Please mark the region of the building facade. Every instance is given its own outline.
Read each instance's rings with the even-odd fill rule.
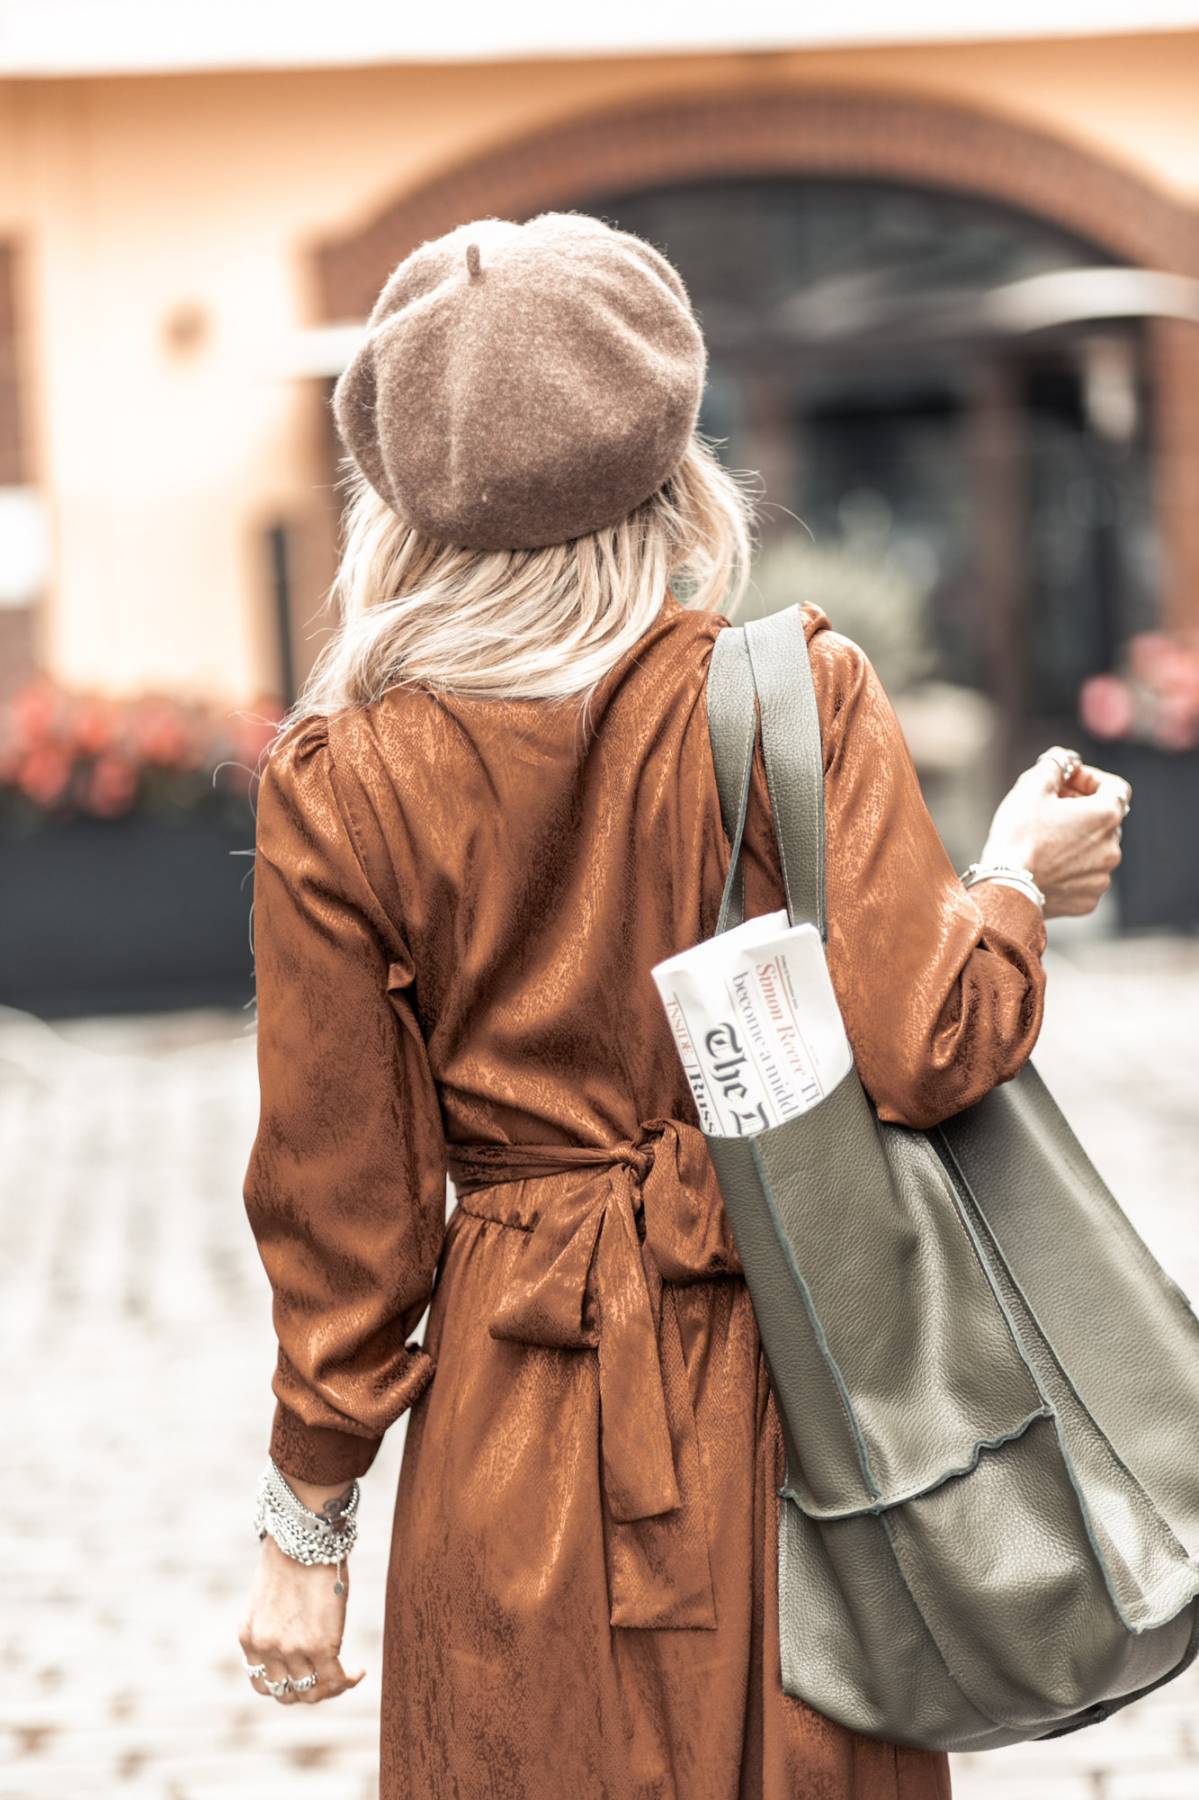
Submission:
[[[0,85],[0,641],[9,677],[37,665],[66,681],[125,691],[151,685],[240,697],[295,690],[328,624],[321,607],[335,556],[338,468],[327,397],[346,345],[391,267],[415,244],[471,216],[582,207],[647,234],[680,264],[713,350],[704,424],[731,463],[762,475],[762,603],[811,592],[878,657],[935,782],[938,760],[976,759],[990,785],[1033,744],[1077,725],[1077,695],[1138,633],[1191,633],[1199,620],[1199,32],[1156,31],[1088,37],[338,67],[12,77]]]

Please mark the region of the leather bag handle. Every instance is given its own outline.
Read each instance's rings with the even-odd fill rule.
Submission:
[[[744,633],[739,627],[722,628],[715,640],[709,667],[707,690],[709,731],[723,823],[730,842],[730,858],[716,928],[717,934],[740,924],[744,917],[744,874],[741,853],[748,806],[757,724],[754,682]]]
[[[709,729],[724,822],[731,843],[730,862],[716,932],[731,928],[744,918],[744,876],[741,861],[755,739],[759,713],[764,761],[790,923],[813,922],[827,943],[823,763],[820,723],[800,604],[775,614],[722,630],[716,639],[709,669],[708,692]]]

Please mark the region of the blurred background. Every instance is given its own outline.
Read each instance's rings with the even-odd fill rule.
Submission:
[[[750,612],[813,597],[873,658],[902,718],[934,815],[959,868],[975,856],[997,797],[1043,746],[1060,741],[1129,777],[1136,793],[1115,885],[1093,920],[1051,928],[1049,1007],[1038,1062],[1140,1229],[1194,1295],[1199,1120],[1199,7],[1176,0],[980,0],[972,9],[859,3],[816,20],[771,0],[699,5],[407,9],[371,3],[156,6],[145,0],[0,0],[0,1249],[16,1508],[6,1520],[0,1797],[278,1795],[370,1800],[376,1689],[301,1714],[264,1705],[246,1687],[233,1637],[252,1553],[246,1518],[269,1419],[268,1296],[241,1212],[240,1185],[256,1117],[249,909],[255,760],[320,647],[339,524],[329,394],[383,279],[414,245],[472,217],[577,207],[648,237],[682,270],[712,357],[702,423],[732,467],[760,471],[765,501]],[[1199,1793],[1199,1687],[1190,1680],[1094,1730],[1047,1746],[956,1761],[955,1793],[1036,1800],[1191,1800]],[[371,1664],[401,1426],[370,1480],[350,1634]]]

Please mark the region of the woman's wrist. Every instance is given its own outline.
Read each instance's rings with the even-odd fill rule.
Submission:
[[[1028,833],[1014,833],[1009,830],[1000,835],[988,836],[979,854],[978,863],[989,867],[994,866],[1013,867],[1027,871],[1036,880],[1034,846]]]
[[[322,1516],[335,1518],[351,1495],[354,1485],[354,1479],[350,1478],[337,1482],[316,1483],[299,1479],[284,1469],[280,1469],[287,1484],[300,1501],[311,1511]]]
[[[979,862],[971,864],[961,875],[962,884],[968,888],[987,881],[1005,885],[1023,893],[1045,913],[1046,896],[1037,883],[1032,872],[1027,866],[1010,862],[989,859],[985,858]]]
[[[313,1497],[319,1501],[319,1508],[309,1506],[270,1456],[259,1483],[254,1525],[260,1539],[269,1535],[285,1555],[302,1564],[336,1565],[335,1594],[342,1595],[346,1591],[342,1577],[345,1560],[357,1540],[359,1487],[356,1477],[351,1483],[347,1494],[329,1494],[321,1487]]]

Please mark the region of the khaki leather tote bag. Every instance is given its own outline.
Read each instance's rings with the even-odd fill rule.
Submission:
[[[707,1137],[748,1283],[783,1427],[787,1455],[777,1543],[782,1687],[852,1729],[900,1744],[965,1752],[1060,1735],[1101,1720],[1188,1667],[1199,1642],[1199,1320],[1120,1210],[1030,1063],[1015,1078],[929,1132],[879,1122],[853,1068],[828,1097],[804,1115],[748,1138]],[[762,742],[791,923],[811,920],[826,938],[823,883],[823,764],[819,724],[800,612],[793,609],[718,634],[708,688],[712,748],[732,858],[717,930],[739,923],[742,888],[738,875],[759,700]]]

